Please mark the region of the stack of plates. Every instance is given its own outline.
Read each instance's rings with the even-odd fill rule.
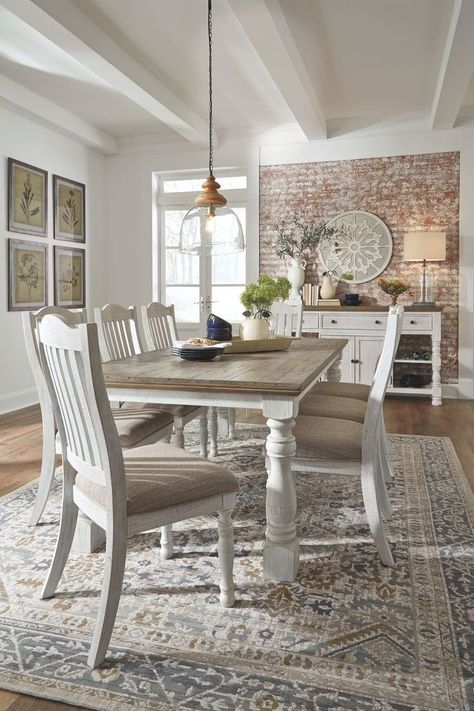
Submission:
[[[225,351],[222,346],[207,346],[188,344],[179,345],[175,344],[171,349],[172,355],[176,355],[183,359],[193,361],[209,361],[214,359]]]

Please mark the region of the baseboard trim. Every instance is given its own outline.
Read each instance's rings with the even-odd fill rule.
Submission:
[[[8,413],[17,410],[25,408],[38,403],[38,398],[36,388],[34,387],[0,395],[0,414]]]
[[[461,378],[463,379],[459,379],[458,387],[458,393],[457,397],[461,399],[474,399],[474,379]]]

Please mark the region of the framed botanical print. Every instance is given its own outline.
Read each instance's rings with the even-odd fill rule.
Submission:
[[[8,307],[10,311],[36,310],[47,305],[47,245],[35,242],[9,239],[8,300]]]
[[[53,175],[54,231],[54,237],[57,239],[85,243],[85,185],[81,183],[55,175]]]
[[[40,236],[47,236],[47,209],[48,175],[47,171],[8,157],[8,230],[12,231]]]
[[[55,246],[54,249],[54,300],[56,305],[69,308],[85,307],[85,250],[75,248]]]

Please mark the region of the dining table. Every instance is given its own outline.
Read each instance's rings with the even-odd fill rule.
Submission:
[[[296,450],[296,443],[292,432],[300,401],[320,379],[340,380],[340,358],[348,339],[317,338],[305,337],[293,340],[288,350],[253,353],[233,353],[231,348],[214,360],[206,362],[187,361],[166,351],[151,351],[103,364],[104,378],[110,401],[191,405],[208,407],[211,435],[217,433],[217,409],[222,407],[253,409],[261,411],[267,422],[266,454],[268,475],[266,489],[266,531],[263,549],[263,569],[265,578],[278,581],[291,581],[296,579],[299,560],[299,544],[296,528],[297,503],[294,477],[291,470],[291,462]],[[215,446],[210,456],[217,454]]]

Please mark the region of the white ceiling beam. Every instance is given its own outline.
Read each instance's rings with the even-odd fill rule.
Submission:
[[[431,129],[448,129],[453,127],[459,112],[474,70],[474,0],[455,0],[449,28],[437,81],[431,112]]]
[[[208,128],[207,119],[200,116],[168,86],[137,61],[111,37],[92,21],[74,4],[68,0],[0,0],[0,4],[76,59],[115,89],[153,116],[193,143],[202,144],[207,142]]]
[[[118,153],[118,144],[115,138],[63,108],[4,76],[0,74],[0,100],[11,106],[39,119],[46,125],[74,139],[107,155]]]
[[[327,137],[326,121],[316,92],[281,7],[279,0],[228,0],[229,4],[272,78],[275,84],[308,140],[315,140]]]

